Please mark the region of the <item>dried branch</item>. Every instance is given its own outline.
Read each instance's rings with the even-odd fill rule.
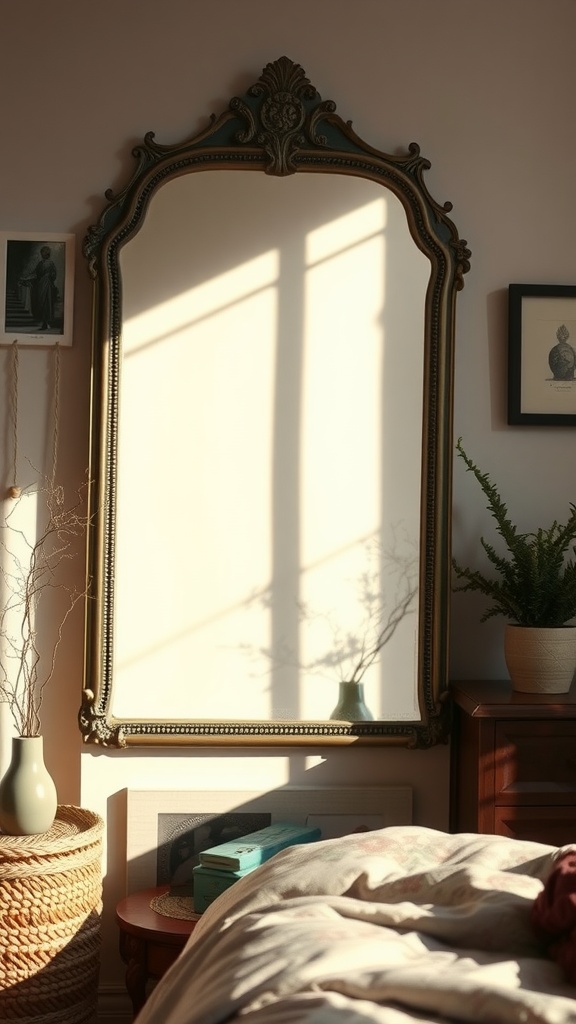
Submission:
[[[364,610],[362,618],[357,629],[343,633],[331,615],[323,615],[330,626],[333,638],[333,647],[322,655],[301,666],[304,670],[314,673],[330,668],[336,671],[339,681],[360,683],[369,668],[376,662],[383,648],[391,639],[400,623],[413,609],[413,602],[417,592],[417,582],[414,562],[395,552],[388,552],[383,562],[380,544],[374,541],[368,547],[369,568],[360,576],[358,583],[359,589],[358,602]],[[388,604],[381,590],[382,565],[386,566],[387,589],[395,591]],[[303,618],[310,621],[315,617],[309,608],[303,608]],[[391,588],[390,583],[396,575],[396,587]]]
[[[43,486],[35,491],[27,489],[16,500],[4,520],[0,542],[0,578],[4,584],[3,607],[0,618],[0,700],[8,703],[18,734],[22,736],[40,735],[40,713],[46,688],[54,675],[57,653],[63,634],[64,627],[74,607],[87,594],[87,586],[80,589],[69,586],[59,579],[63,564],[76,556],[76,542],[86,531],[89,519],[83,514],[85,485],[78,489],[74,503],[67,507],[63,488],[46,479]],[[42,652],[38,631],[38,612],[43,599],[57,591],[66,595],[66,603],[47,656]],[[13,522],[21,503],[33,494],[43,495],[45,501],[46,517],[41,533],[34,542]]]
[[[315,631],[319,624],[327,625],[332,638],[331,646],[321,654],[307,661],[302,661],[290,646],[283,641],[271,648],[243,646],[245,652],[255,659],[265,658],[269,668],[273,665],[290,666],[311,674],[336,677],[340,682],[360,682],[368,670],[377,660],[383,648],[391,639],[403,619],[414,610],[414,600],[418,591],[417,559],[406,555],[397,544],[394,551],[383,554],[381,543],[373,537],[366,544],[368,567],[357,579],[358,603],[361,609],[361,617],[356,629],[345,632],[336,620],[334,612],[317,611],[302,601],[296,602],[301,623],[310,631]],[[387,593],[383,593],[382,580],[385,575]],[[265,602],[265,596],[261,593],[259,600]]]

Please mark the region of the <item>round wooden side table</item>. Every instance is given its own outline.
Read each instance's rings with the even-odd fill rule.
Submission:
[[[116,917],[119,928],[119,948],[122,959],[126,965],[125,984],[132,1003],[134,1019],[146,1001],[148,981],[152,979],[159,980],[174,962],[185,945],[200,918],[200,914],[188,919],[168,917],[152,909],[150,902],[168,892],[168,885],[147,889],[128,895],[117,904]]]
[[[51,829],[39,835],[15,836],[0,834],[0,1020],[24,1020],[28,1023],[53,1019],[62,1024],[85,1024],[96,1021],[101,940],[103,820],[95,813],[78,807],[60,805]]]

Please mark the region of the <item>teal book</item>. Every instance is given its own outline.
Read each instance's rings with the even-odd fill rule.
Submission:
[[[257,867],[282,849],[293,845],[311,842],[321,838],[321,830],[317,827],[281,822],[269,826],[239,838],[202,851],[199,855],[200,864],[228,870],[241,870]]]
[[[235,871],[229,870],[220,870],[200,864],[193,867],[193,899],[195,912],[201,914],[217,897],[231,886],[239,879],[251,873],[254,868]]]

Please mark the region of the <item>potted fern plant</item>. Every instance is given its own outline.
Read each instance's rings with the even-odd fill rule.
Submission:
[[[481,621],[500,615],[506,618],[504,650],[506,664],[515,691],[561,693],[570,689],[576,669],[576,626],[571,622],[576,616],[576,564],[574,560],[576,533],[576,505],[571,504],[569,516],[564,526],[555,520],[548,529],[540,528],[531,533],[520,533],[510,519],[507,507],[488,474],[482,472],[467,454],[459,437],[456,446],[458,455],[476,478],[487,501],[487,507],[495,521],[497,531],[504,542],[506,553],[498,553],[494,545],[481,537],[480,542],[495,572],[494,578],[478,570],[461,566],[455,557],[451,565],[460,584],[454,587],[454,591],[476,591],[482,593],[489,601]]]

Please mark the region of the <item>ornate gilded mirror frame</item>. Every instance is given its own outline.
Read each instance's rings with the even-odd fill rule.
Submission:
[[[91,525],[88,541],[89,599],[87,603],[86,668],[79,722],[84,741],[106,746],[149,745],[196,745],[200,746],[362,744],[426,747],[446,741],[451,724],[447,696],[448,622],[450,575],[453,356],[456,295],[469,268],[469,251],[448,215],[452,205],[435,203],[423,181],[423,172],[431,166],[413,142],[402,156],[386,154],[365,143],[337,113],[334,101],[322,100],[300,66],[283,57],[265,67],[259,80],[241,97],[234,97],[220,117],[213,116],[206,129],[181,144],[160,145],[152,132],[133,151],[138,164],[127,185],[117,193],[106,192],[107,206],[84,240],[84,252],[94,284],[93,370],[90,515]],[[120,250],[140,230],[154,192],[174,178],[205,170],[252,170],[279,177],[301,172],[346,175],[369,179],[393,193],[402,204],[413,241],[430,262],[430,275],[425,299],[423,352],[424,382],[422,437],[417,689],[421,718],[417,721],[330,722],[270,721],[124,720],[112,714],[118,445],[123,317]]]

